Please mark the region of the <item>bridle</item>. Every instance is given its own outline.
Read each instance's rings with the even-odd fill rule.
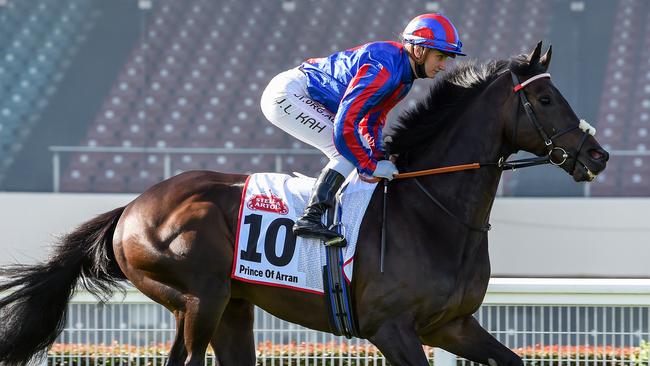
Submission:
[[[518,94],[520,103],[517,104],[513,121],[514,125],[511,144],[515,153],[517,151],[516,144],[519,111],[522,106],[529,120],[544,142],[546,152],[545,156],[507,161],[504,155],[496,162],[466,164],[457,166],[425,170],[416,172],[409,172],[396,175],[395,179],[406,178],[412,178],[420,190],[442,210],[448,215],[472,231],[487,232],[491,227],[489,222],[479,228],[459,218],[439,201],[418,181],[417,176],[444,173],[455,171],[475,169],[489,166],[496,167],[502,170],[510,170],[539,165],[550,164],[560,167],[572,156],[574,162],[571,170],[575,169],[575,164],[579,162],[577,158],[589,135],[595,134],[595,130],[586,121],[582,120],[579,125],[566,128],[549,137],[544,128],[540,123],[524,91],[525,87],[534,81],[544,78],[551,78],[549,73],[538,74],[521,83],[516,74],[510,70],[506,70],[502,73],[509,72],[513,83],[513,92]],[[584,132],[577,149],[575,156],[563,148],[555,145],[554,140],[567,133],[580,127]],[[552,155],[556,151],[562,152],[562,161],[554,161]]]
[[[551,164],[560,167],[571,157],[575,158],[571,171],[575,170],[575,165],[578,161],[577,157],[589,135],[595,135],[595,129],[582,119],[579,125],[564,129],[549,137],[544,128],[539,122],[532,107],[524,91],[525,87],[536,80],[550,77],[549,73],[538,74],[521,83],[516,73],[508,69],[501,73],[510,72],[513,84],[513,92],[519,95],[520,102],[515,110],[513,122],[513,132],[511,144],[511,153],[518,151],[516,144],[519,111],[521,105],[530,121],[544,142],[546,150],[546,156],[507,161],[505,156],[500,157],[497,162],[466,164],[419,171],[402,173],[395,175],[395,179],[413,178],[413,180],[420,190],[445,213],[471,231],[485,233],[491,229],[488,216],[484,225],[480,227],[475,226],[465,221],[457,216],[438,200],[421,184],[417,178],[419,176],[452,172],[457,171],[476,169],[489,166],[504,170],[514,170],[520,168],[546,164]],[[555,145],[553,140],[577,128],[583,129],[584,134],[580,142],[575,157],[561,147]],[[383,195],[383,206],[381,240],[380,268],[382,273],[385,253],[386,239],[386,227],[387,197],[388,187],[387,180],[384,180]],[[559,150],[562,154],[562,161],[553,161],[552,153]],[[364,178],[360,175],[360,179],[372,182],[380,181]]]
[[[506,162],[504,157],[500,158],[497,165],[504,170],[513,170],[517,168],[546,164],[551,164],[560,167],[567,161],[569,157],[573,157],[573,165],[570,170],[573,171],[578,160],[577,158],[584,144],[591,133],[591,128],[586,128],[577,148],[575,156],[561,147],[555,145],[554,140],[567,133],[582,127],[583,123],[587,125],[586,121],[581,120],[581,124],[576,126],[568,127],[549,137],[544,128],[539,122],[531,105],[524,91],[525,87],[534,81],[539,79],[552,77],[549,73],[538,74],[528,79],[522,83],[514,72],[509,71],[514,85],[513,92],[519,95],[520,104],[523,108],[529,120],[543,141],[546,149],[546,154],[545,156]],[[518,150],[516,146],[519,107],[516,108],[515,114],[513,131],[511,143],[515,151]],[[561,152],[562,160],[558,162],[554,161],[552,155],[556,150]]]

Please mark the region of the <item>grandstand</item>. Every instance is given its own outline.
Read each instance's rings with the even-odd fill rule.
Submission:
[[[85,35],[93,26],[92,9],[89,2],[78,0],[71,0],[60,6],[56,1],[22,2],[9,2],[1,9],[0,36],[0,48],[2,52],[2,58],[0,62],[0,86],[2,93],[0,104],[0,182],[4,178],[8,169],[15,163],[14,157],[22,151],[26,138],[43,120],[40,113],[57,90],[57,86],[63,78],[63,73],[70,71],[69,67],[80,43],[87,41]]]
[[[646,2],[628,1],[621,1],[616,10],[615,26],[611,42],[611,48],[604,80],[598,118],[601,128],[601,140],[607,150],[629,150],[645,152],[650,145],[650,138],[648,134],[648,119],[650,108],[650,52],[639,44],[650,45],[650,27],[648,27],[648,10]],[[647,156],[633,155],[613,156],[610,170],[598,179],[598,183],[593,189],[600,194],[627,195],[649,195],[650,169]]]
[[[599,196],[644,196],[650,194],[650,165],[646,154],[650,100],[650,50],[650,29],[646,2],[630,0],[574,6],[552,6],[548,1],[483,0],[411,2],[377,1],[370,6],[366,0],[317,3],[295,1],[259,2],[193,0],[189,1],[156,0],[135,2],[119,1],[107,6],[79,0],[66,0],[52,12],[54,1],[9,1],[0,8],[1,47],[4,51],[0,64],[2,99],[0,190],[53,190],[50,145],[120,149],[63,153],[57,175],[62,192],[140,192],[168,176],[192,169],[208,169],[228,172],[281,171],[315,174],[325,162],[319,155],[244,153],[250,148],[310,149],[264,120],[259,107],[260,93],[274,74],[299,64],[303,60],[374,40],[395,39],[408,20],[422,11],[440,11],[457,20],[462,40],[471,57],[483,61],[528,51],[538,39],[553,43],[556,51],[551,71],[555,82],[582,116],[587,116],[599,129],[599,137],[612,152],[612,164],[587,193]],[[573,185],[564,173],[543,168],[504,175],[500,192],[504,195],[584,195],[584,188]],[[616,14],[612,20],[599,22],[601,40],[586,39],[579,29],[604,13]],[[429,83],[418,80],[409,96],[392,113],[389,120],[427,93]],[[112,71],[91,67],[99,43],[104,53],[116,59]],[[603,71],[586,78],[576,65],[601,56]],[[220,153],[183,152],[164,155],[169,148],[220,148]],[[82,65],[93,70],[85,72],[87,88],[79,88],[73,77]],[[122,16],[119,27],[131,30],[128,37],[114,37],[116,16]],[[81,102],[73,108],[60,102],[62,93]],[[132,152],[130,148],[156,148],[155,153]],[[584,88],[598,98],[583,100]],[[104,79],[96,82],[88,75],[101,75]]]

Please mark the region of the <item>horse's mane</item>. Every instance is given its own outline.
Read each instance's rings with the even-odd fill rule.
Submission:
[[[525,76],[534,75],[545,71],[538,62],[530,66],[527,55],[514,56],[509,60],[495,60],[480,64],[473,60],[462,62],[446,73],[431,86],[429,94],[415,105],[401,113],[396,120],[388,129],[386,135],[391,136],[392,140],[386,147],[391,154],[400,154],[423,146],[425,142],[429,141],[449,124],[454,122],[460,115],[464,107],[504,71],[509,69],[518,75]]]

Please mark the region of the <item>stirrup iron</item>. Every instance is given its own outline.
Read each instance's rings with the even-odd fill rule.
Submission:
[[[341,235],[324,241],[324,246],[344,247],[347,246],[347,241],[345,238],[345,227],[341,223],[332,224],[328,229],[335,232],[337,232]]]

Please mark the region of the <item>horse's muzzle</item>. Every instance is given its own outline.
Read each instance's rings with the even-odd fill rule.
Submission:
[[[603,171],[609,158],[609,153],[601,148],[592,148],[583,153],[581,153],[576,162],[573,172],[570,172],[576,182],[587,181],[593,181],[599,173]]]

